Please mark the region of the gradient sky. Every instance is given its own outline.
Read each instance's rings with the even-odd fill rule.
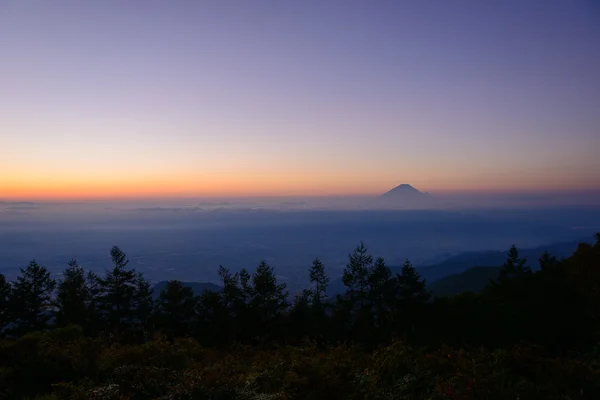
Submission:
[[[68,197],[314,195],[380,193],[402,182],[429,191],[532,191],[600,188],[600,8],[598,0],[549,0],[279,1],[0,0],[0,198],[57,198]]]

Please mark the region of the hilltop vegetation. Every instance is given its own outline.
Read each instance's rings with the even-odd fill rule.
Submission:
[[[59,282],[54,280],[46,268],[32,261],[13,283],[0,276],[0,398],[121,399],[583,399],[600,398],[600,233],[594,245],[582,243],[569,258],[559,260],[546,253],[532,266],[513,245],[498,273],[482,293],[465,293],[433,300],[425,282],[407,259],[399,273],[393,274],[382,258],[374,258],[362,243],[351,253],[342,278],[346,291],[332,300],[326,297],[329,279],[320,260],[315,259],[309,271],[310,287],[291,299],[284,284],[277,281],[272,267],[263,261],[252,271],[231,272],[220,266],[221,290],[195,295],[191,286],[170,280],[156,297],[143,275],[130,268],[125,253],[116,246],[110,251],[114,266],[101,276],[86,271],[72,259]]]

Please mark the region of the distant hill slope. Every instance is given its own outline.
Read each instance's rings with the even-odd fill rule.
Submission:
[[[218,292],[222,290],[221,286],[208,282],[182,282],[183,286],[192,288],[195,295],[200,295],[206,290]],[[161,281],[153,286],[153,297],[157,298],[162,290],[166,289],[168,282],[166,281]]]
[[[427,281],[431,283],[449,275],[458,274],[476,266],[500,267],[506,259],[508,249],[505,251],[489,251],[464,253],[451,258],[435,265],[418,267],[417,270]],[[587,241],[587,239],[552,244],[526,249],[519,249],[520,256],[526,258],[531,268],[535,270],[539,267],[538,260],[546,250],[552,255],[560,259],[568,257],[576,250],[579,243]]]
[[[432,289],[436,286],[440,280],[446,277],[450,279],[440,282],[437,291],[457,293],[468,290],[482,289],[488,281],[486,274],[492,274],[493,267],[497,269],[505,262],[507,255],[507,251],[486,251],[462,253],[435,265],[415,267]],[[519,249],[520,256],[527,258],[529,266],[534,270],[539,268],[538,260],[546,249],[552,255],[559,259],[568,257],[576,250],[579,243],[588,241],[585,239],[576,241],[557,243],[526,249]],[[327,295],[332,296],[345,292],[345,287],[340,278],[332,279]],[[393,276],[402,271],[400,266],[390,266]],[[462,274],[472,269],[477,269],[464,275]],[[457,289],[450,289],[450,285],[454,285]],[[443,294],[434,293],[439,296]],[[475,289],[466,289],[471,287]]]
[[[473,267],[461,273],[447,276],[440,279],[432,283],[429,287],[433,296],[440,297],[452,296],[466,291],[481,292],[489,282],[492,279],[497,279],[501,267]]]
[[[418,267],[416,269],[427,281],[434,295],[443,296],[455,294],[465,291],[481,291],[490,279],[496,277],[498,269],[505,262],[507,255],[507,251],[483,251],[481,252],[472,252],[460,254],[435,265]],[[546,249],[552,255],[560,259],[570,256],[576,249],[578,244],[587,240],[579,240],[577,241],[558,243],[526,249],[520,249],[520,256],[527,258],[529,264],[534,271],[539,267],[538,260]],[[209,282],[182,282],[184,286],[191,287],[196,295],[200,295],[204,290],[221,291],[223,287]],[[340,278],[331,280],[327,293],[329,297],[344,293],[346,288]],[[159,293],[167,286],[167,281],[161,281],[154,286],[154,297],[158,297]],[[393,276],[401,272],[401,266],[390,266]]]

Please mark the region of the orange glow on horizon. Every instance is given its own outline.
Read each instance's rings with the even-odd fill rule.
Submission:
[[[484,194],[534,193],[587,190],[599,190],[577,181],[561,185],[545,185],[541,182],[515,185],[504,181],[502,185],[491,186],[485,185],[481,182],[461,182],[422,180],[407,180],[395,182],[389,179],[352,181],[351,177],[306,175],[302,176],[283,177],[274,175],[248,179],[235,175],[216,174],[213,176],[194,174],[167,176],[151,176],[123,177],[119,179],[69,179],[58,177],[46,177],[42,180],[31,177],[14,177],[10,180],[5,177],[0,181],[0,200],[70,200],[74,199],[87,200],[152,198],[201,197],[233,197],[328,196],[367,196],[381,194],[401,183],[409,183],[420,191],[443,194],[461,193]]]

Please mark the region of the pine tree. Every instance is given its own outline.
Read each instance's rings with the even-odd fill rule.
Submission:
[[[15,324],[14,333],[21,334],[31,331],[38,330],[42,330],[48,328],[48,323],[52,316],[52,297],[56,284],[46,267],[40,266],[34,259],[25,269],[21,268],[21,274],[14,283],[10,301],[10,307],[12,316]]]
[[[385,264],[383,257],[378,257],[370,270],[368,279],[370,287],[369,288],[369,299],[372,310],[370,315],[374,316],[376,325],[379,327],[384,327],[389,312],[393,307],[393,293],[391,293],[389,289],[392,272]]]
[[[149,321],[153,308],[153,292],[151,284],[145,279],[142,273],[138,273],[135,280],[135,286],[132,303],[133,313],[133,317],[137,324],[143,329],[147,329]]]
[[[57,310],[56,319],[56,325],[61,327],[70,324],[76,324],[85,327],[89,319],[88,310],[88,305],[90,293],[87,284],[83,268],[73,259],[68,263],[68,267],[63,274],[63,279],[59,282],[56,301]]]
[[[540,257],[539,262],[540,267],[541,271],[549,271],[555,269],[558,265],[558,261],[555,257],[550,255],[548,251],[544,251],[543,255]]]
[[[118,330],[124,324],[129,324],[134,316],[133,303],[137,287],[137,276],[135,270],[128,270],[124,268],[128,263],[125,253],[115,245],[111,250],[111,257],[114,264],[114,268],[106,272],[105,277],[99,279],[100,293],[98,300],[98,305],[103,316],[111,328]]]
[[[280,317],[281,315],[288,307],[286,285],[286,283],[278,284],[273,268],[268,265],[264,260],[258,266],[256,270],[252,275],[252,281],[250,306],[257,315],[260,322],[265,322],[272,321]]]
[[[183,285],[180,281],[172,280],[167,283],[166,288],[162,290],[156,302],[156,307],[154,317],[157,327],[173,337],[183,337],[190,334],[190,328],[195,316],[195,312],[196,300],[192,289]]]
[[[375,302],[379,302],[383,299],[385,287],[392,274],[390,269],[385,265],[385,261],[382,257],[378,257],[375,262],[373,266],[369,271],[368,279],[371,299]]]
[[[250,291],[249,284],[250,276],[246,270],[242,270],[239,274],[231,274],[230,271],[222,266],[220,266],[218,272],[223,284],[223,289],[222,293],[224,305],[231,312],[232,316],[240,316],[244,309],[247,303],[247,297]]]
[[[367,299],[369,290],[369,283],[368,281],[370,269],[373,262],[373,258],[368,252],[362,241],[359,246],[355,249],[353,253],[349,255],[349,262],[343,272],[342,281],[347,289],[347,296],[351,306],[359,305],[363,306]]]
[[[231,310],[227,308],[225,302],[221,293],[205,290],[202,294],[195,299],[196,305],[196,317],[193,326],[194,335],[202,343],[206,345],[226,345],[245,336],[248,332],[243,331],[242,323],[245,311],[240,316],[235,319],[231,318]]]
[[[9,307],[9,298],[11,290],[11,286],[9,282],[7,282],[4,275],[0,273],[0,336],[3,332],[10,320]]]
[[[106,321],[103,317],[102,308],[102,301],[101,297],[103,293],[102,288],[101,280],[98,275],[91,271],[89,271],[86,276],[86,284],[88,291],[87,311],[88,319],[86,325],[86,332],[90,335],[94,336],[102,330],[105,325]]]
[[[399,327],[407,330],[406,333],[414,334],[417,319],[421,318],[423,308],[430,297],[430,293],[427,289],[426,282],[420,275],[412,265],[409,260],[405,260],[401,270],[401,274],[397,274],[395,285],[396,299],[396,318],[395,316],[396,323]]]
[[[325,328],[321,325],[317,327],[313,324],[314,320],[314,308],[319,307],[315,305],[311,308],[311,298],[313,298],[314,294],[311,290],[306,289],[295,295],[292,305],[287,316],[288,321],[286,324],[286,338],[292,338],[303,339],[307,336],[312,336],[319,329]]]
[[[317,257],[313,262],[309,272],[309,277],[310,283],[314,285],[310,292],[306,294],[314,307],[318,308],[322,307],[324,299],[326,298],[326,294],[330,279],[327,275],[323,264]]]
[[[198,314],[204,316],[204,307],[214,311],[207,311],[211,319],[215,315],[219,316],[219,324],[227,324],[227,330],[230,339],[240,339],[252,335],[252,330],[255,323],[254,316],[250,313],[250,309],[248,304],[252,295],[251,281],[251,276],[247,270],[243,269],[238,273],[233,274],[227,269],[220,265],[218,272],[222,280],[223,290],[219,295],[221,304],[218,304],[217,299],[212,295],[203,296],[198,306]]]
[[[512,245],[507,255],[507,259],[501,268],[499,275],[499,280],[502,282],[531,272],[530,267],[526,265],[527,261],[525,258],[519,258],[519,252],[515,245]]]
[[[422,304],[428,301],[431,295],[427,289],[426,281],[422,279],[420,275],[412,265],[409,260],[405,260],[401,270],[401,274],[397,274],[398,296],[402,303]]]

